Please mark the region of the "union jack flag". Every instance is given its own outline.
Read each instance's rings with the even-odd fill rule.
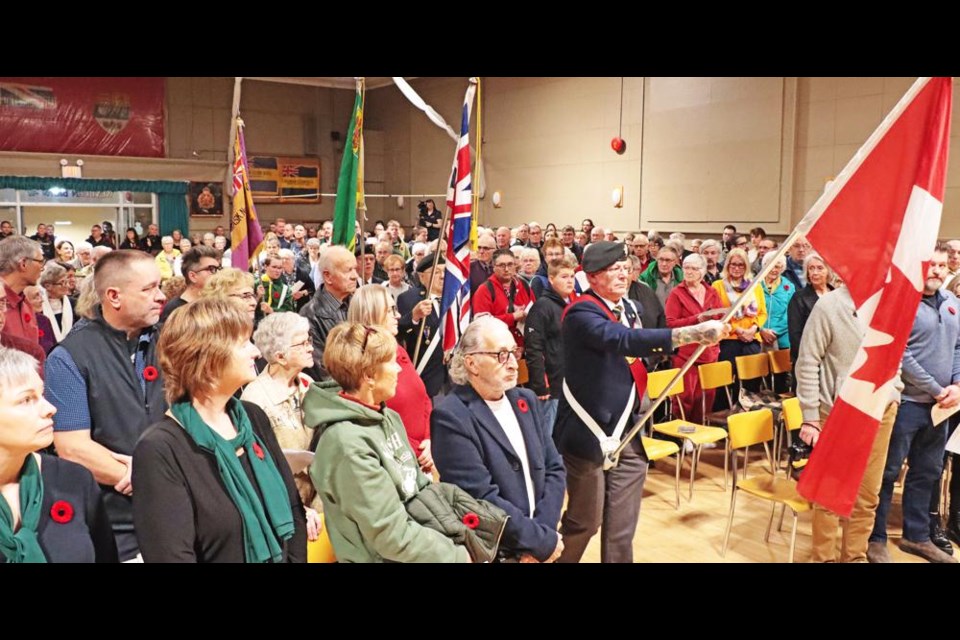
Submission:
[[[462,112],[461,134],[453,163],[447,198],[447,206],[450,210],[452,218],[447,239],[445,276],[440,308],[440,316],[443,322],[443,350],[448,351],[455,347],[470,320],[470,236],[472,220],[472,192],[469,139],[469,123],[476,86],[472,80],[466,92]]]
[[[300,172],[300,167],[291,165],[282,165],[282,177],[298,177]]]

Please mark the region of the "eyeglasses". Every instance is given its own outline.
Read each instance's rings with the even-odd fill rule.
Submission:
[[[257,300],[257,295],[253,292],[246,292],[241,294],[228,294],[228,298],[229,297],[239,298],[246,301],[253,300]]]
[[[512,350],[503,350],[495,352],[471,352],[465,355],[488,355],[496,358],[499,364],[506,364],[511,354],[518,362],[523,356],[523,348],[517,347]]]
[[[494,247],[479,246],[478,249],[478,251],[493,251],[494,249]]]
[[[289,349],[306,349],[310,345],[312,345],[312,342],[310,338],[308,338],[302,342],[290,345]]]
[[[65,286],[69,283],[66,279],[55,282],[49,284],[51,284],[55,286]]]
[[[735,262],[731,262],[727,264],[729,268],[738,268],[745,269],[746,265],[742,263]]]
[[[41,258],[40,259],[34,258],[28,258],[30,257],[24,259],[28,260],[33,261],[38,263],[42,265],[46,262],[45,259]]]
[[[498,263],[500,264],[495,264],[494,267],[498,269],[511,269],[515,267],[515,263]]]
[[[219,265],[210,265],[210,266],[195,270],[192,272],[197,273],[203,272],[205,271],[211,274],[215,274],[224,269]]]

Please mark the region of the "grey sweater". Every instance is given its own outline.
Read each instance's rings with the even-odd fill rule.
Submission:
[[[960,380],[960,305],[960,301],[950,293],[941,291],[937,295],[940,302],[938,309],[925,300],[920,303],[902,360],[902,374],[905,387],[903,393],[904,399],[915,403],[933,403],[944,387]]]
[[[810,315],[803,332],[795,372],[797,380],[797,394],[801,407],[804,420],[819,421],[821,416],[829,413],[852,364],[864,335],[864,330],[856,317],[854,304],[846,287],[841,287],[822,296]],[[894,383],[895,390],[888,402],[899,402],[903,384],[898,375]]]

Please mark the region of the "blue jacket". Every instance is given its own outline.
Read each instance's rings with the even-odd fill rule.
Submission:
[[[612,321],[602,308],[590,302],[580,302],[569,307],[562,323],[565,380],[577,401],[600,426],[607,435],[611,435],[629,397],[631,386],[635,384],[625,356],[641,357],[669,354],[672,350],[672,331],[668,329],[629,329],[622,324]],[[602,464],[603,457],[598,440],[572,410],[565,397],[561,394],[554,431],[554,438],[561,453]],[[639,417],[636,410],[640,403],[638,398],[625,434]],[[628,305],[626,311],[627,318],[631,320],[636,316]],[[583,296],[595,295],[589,289]],[[598,302],[605,307],[605,303],[597,297]]]
[[[795,283],[785,278],[781,277],[779,285],[775,291],[771,294],[765,281],[760,284],[763,291],[767,313],[767,321],[763,328],[774,332],[778,338],[777,345],[779,349],[790,348],[790,339],[788,327],[788,307],[791,299],[798,290]]]
[[[431,417],[432,449],[435,463],[443,481],[455,484],[474,497],[486,500],[503,509],[510,515],[502,541],[503,547],[513,553],[529,553],[541,561],[546,560],[556,548],[558,537],[557,529],[565,492],[565,472],[562,460],[553,442],[547,434],[537,398],[530,390],[515,388],[506,392],[523,434],[536,501],[533,518],[529,517],[530,508],[523,469],[519,458],[486,402],[469,386],[455,386],[452,392],[441,399],[434,407]]]

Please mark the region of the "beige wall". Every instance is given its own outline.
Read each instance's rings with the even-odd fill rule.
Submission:
[[[836,175],[912,82],[913,78],[624,78],[623,134],[628,150],[620,157],[608,147],[620,121],[620,78],[491,78],[482,85],[485,181],[488,194],[479,207],[480,222],[489,226],[533,221],[578,224],[585,217],[618,230],[656,227],[660,231],[682,230],[697,235],[717,234],[725,220],[747,227],[759,224],[774,232],[786,233],[821,193],[826,180]],[[368,198],[368,221],[395,217],[407,225],[416,221],[416,199],[445,192],[455,143],[391,86],[367,91],[366,122],[366,188],[370,194],[413,194],[400,209],[395,199]],[[85,177],[215,180],[225,176],[233,78],[167,78],[167,159],[85,157]],[[342,152],[331,142],[330,131],[339,131],[343,145],[353,99],[351,91],[246,80],[243,85],[241,113],[245,119],[248,152],[299,155],[314,151],[321,159],[321,191],[334,193]],[[417,78],[410,83],[456,130],[467,78]],[[0,153],[0,175],[59,175],[59,155]],[[316,221],[332,217],[334,197],[325,197],[321,205],[258,205],[260,218]],[[950,164],[941,236],[960,237],[960,162]],[[615,210],[609,201],[612,188],[622,184],[625,192],[624,208]],[[208,230],[227,219],[191,219],[193,231]],[[489,195],[496,189],[503,193],[503,207],[493,210]],[[780,127],[779,144],[771,136]],[[960,133],[954,127],[953,148]]]

